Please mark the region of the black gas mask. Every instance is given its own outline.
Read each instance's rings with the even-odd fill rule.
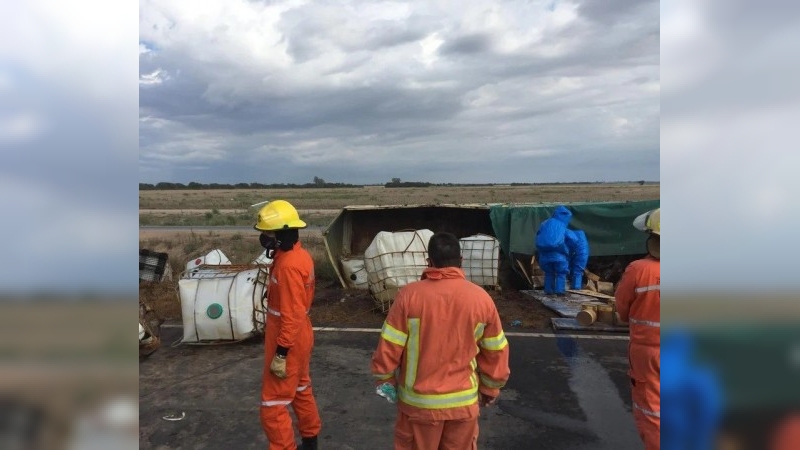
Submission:
[[[276,237],[268,235],[265,233],[260,233],[259,240],[261,245],[266,251],[266,256],[272,260],[274,252],[278,247],[280,243]]]

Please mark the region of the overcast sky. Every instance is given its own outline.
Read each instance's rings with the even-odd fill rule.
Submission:
[[[395,177],[410,181],[453,182],[509,182],[659,180],[659,2],[635,0],[591,1],[468,1],[367,2],[206,0],[199,2],[142,0],[140,4],[139,83],[140,182],[310,182],[315,175],[332,182],[383,183]]]

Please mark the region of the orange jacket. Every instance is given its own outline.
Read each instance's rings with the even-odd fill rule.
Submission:
[[[314,264],[310,255],[298,241],[291,251],[286,252],[279,250],[275,252],[273,265],[271,270],[267,301],[268,315],[279,319],[280,329],[277,339],[277,345],[288,348],[293,346],[299,331],[303,327],[311,327],[307,315],[312,303],[315,287]]]
[[[617,311],[623,321],[629,322],[631,345],[660,346],[660,260],[651,257],[647,257],[633,262],[627,267],[619,283],[615,294]]]
[[[462,270],[454,267],[425,269],[421,281],[407,285],[399,291],[388,313],[371,365],[371,370],[378,383],[388,382],[397,385],[399,409],[413,418],[421,415],[432,420],[451,420],[478,416],[478,391],[495,398],[510,376],[508,344],[493,300],[482,288],[466,280]]]

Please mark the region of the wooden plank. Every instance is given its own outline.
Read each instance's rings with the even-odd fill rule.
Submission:
[[[614,299],[614,296],[608,295],[603,293],[591,291],[592,290],[579,290],[569,289],[566,291],[574,293],[593,297],[603,299]]]
[[[585,269],[584,272],[587,278],[595,282],[600,281],[600,277],[597,275]]]

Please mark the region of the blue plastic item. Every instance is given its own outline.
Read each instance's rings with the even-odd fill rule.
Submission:
[[[376,388],[376,394],[382,397],[386,398],[389,403],[396,403],[397,397],[396,388],[392,384],[388,383],[383,383]]]

